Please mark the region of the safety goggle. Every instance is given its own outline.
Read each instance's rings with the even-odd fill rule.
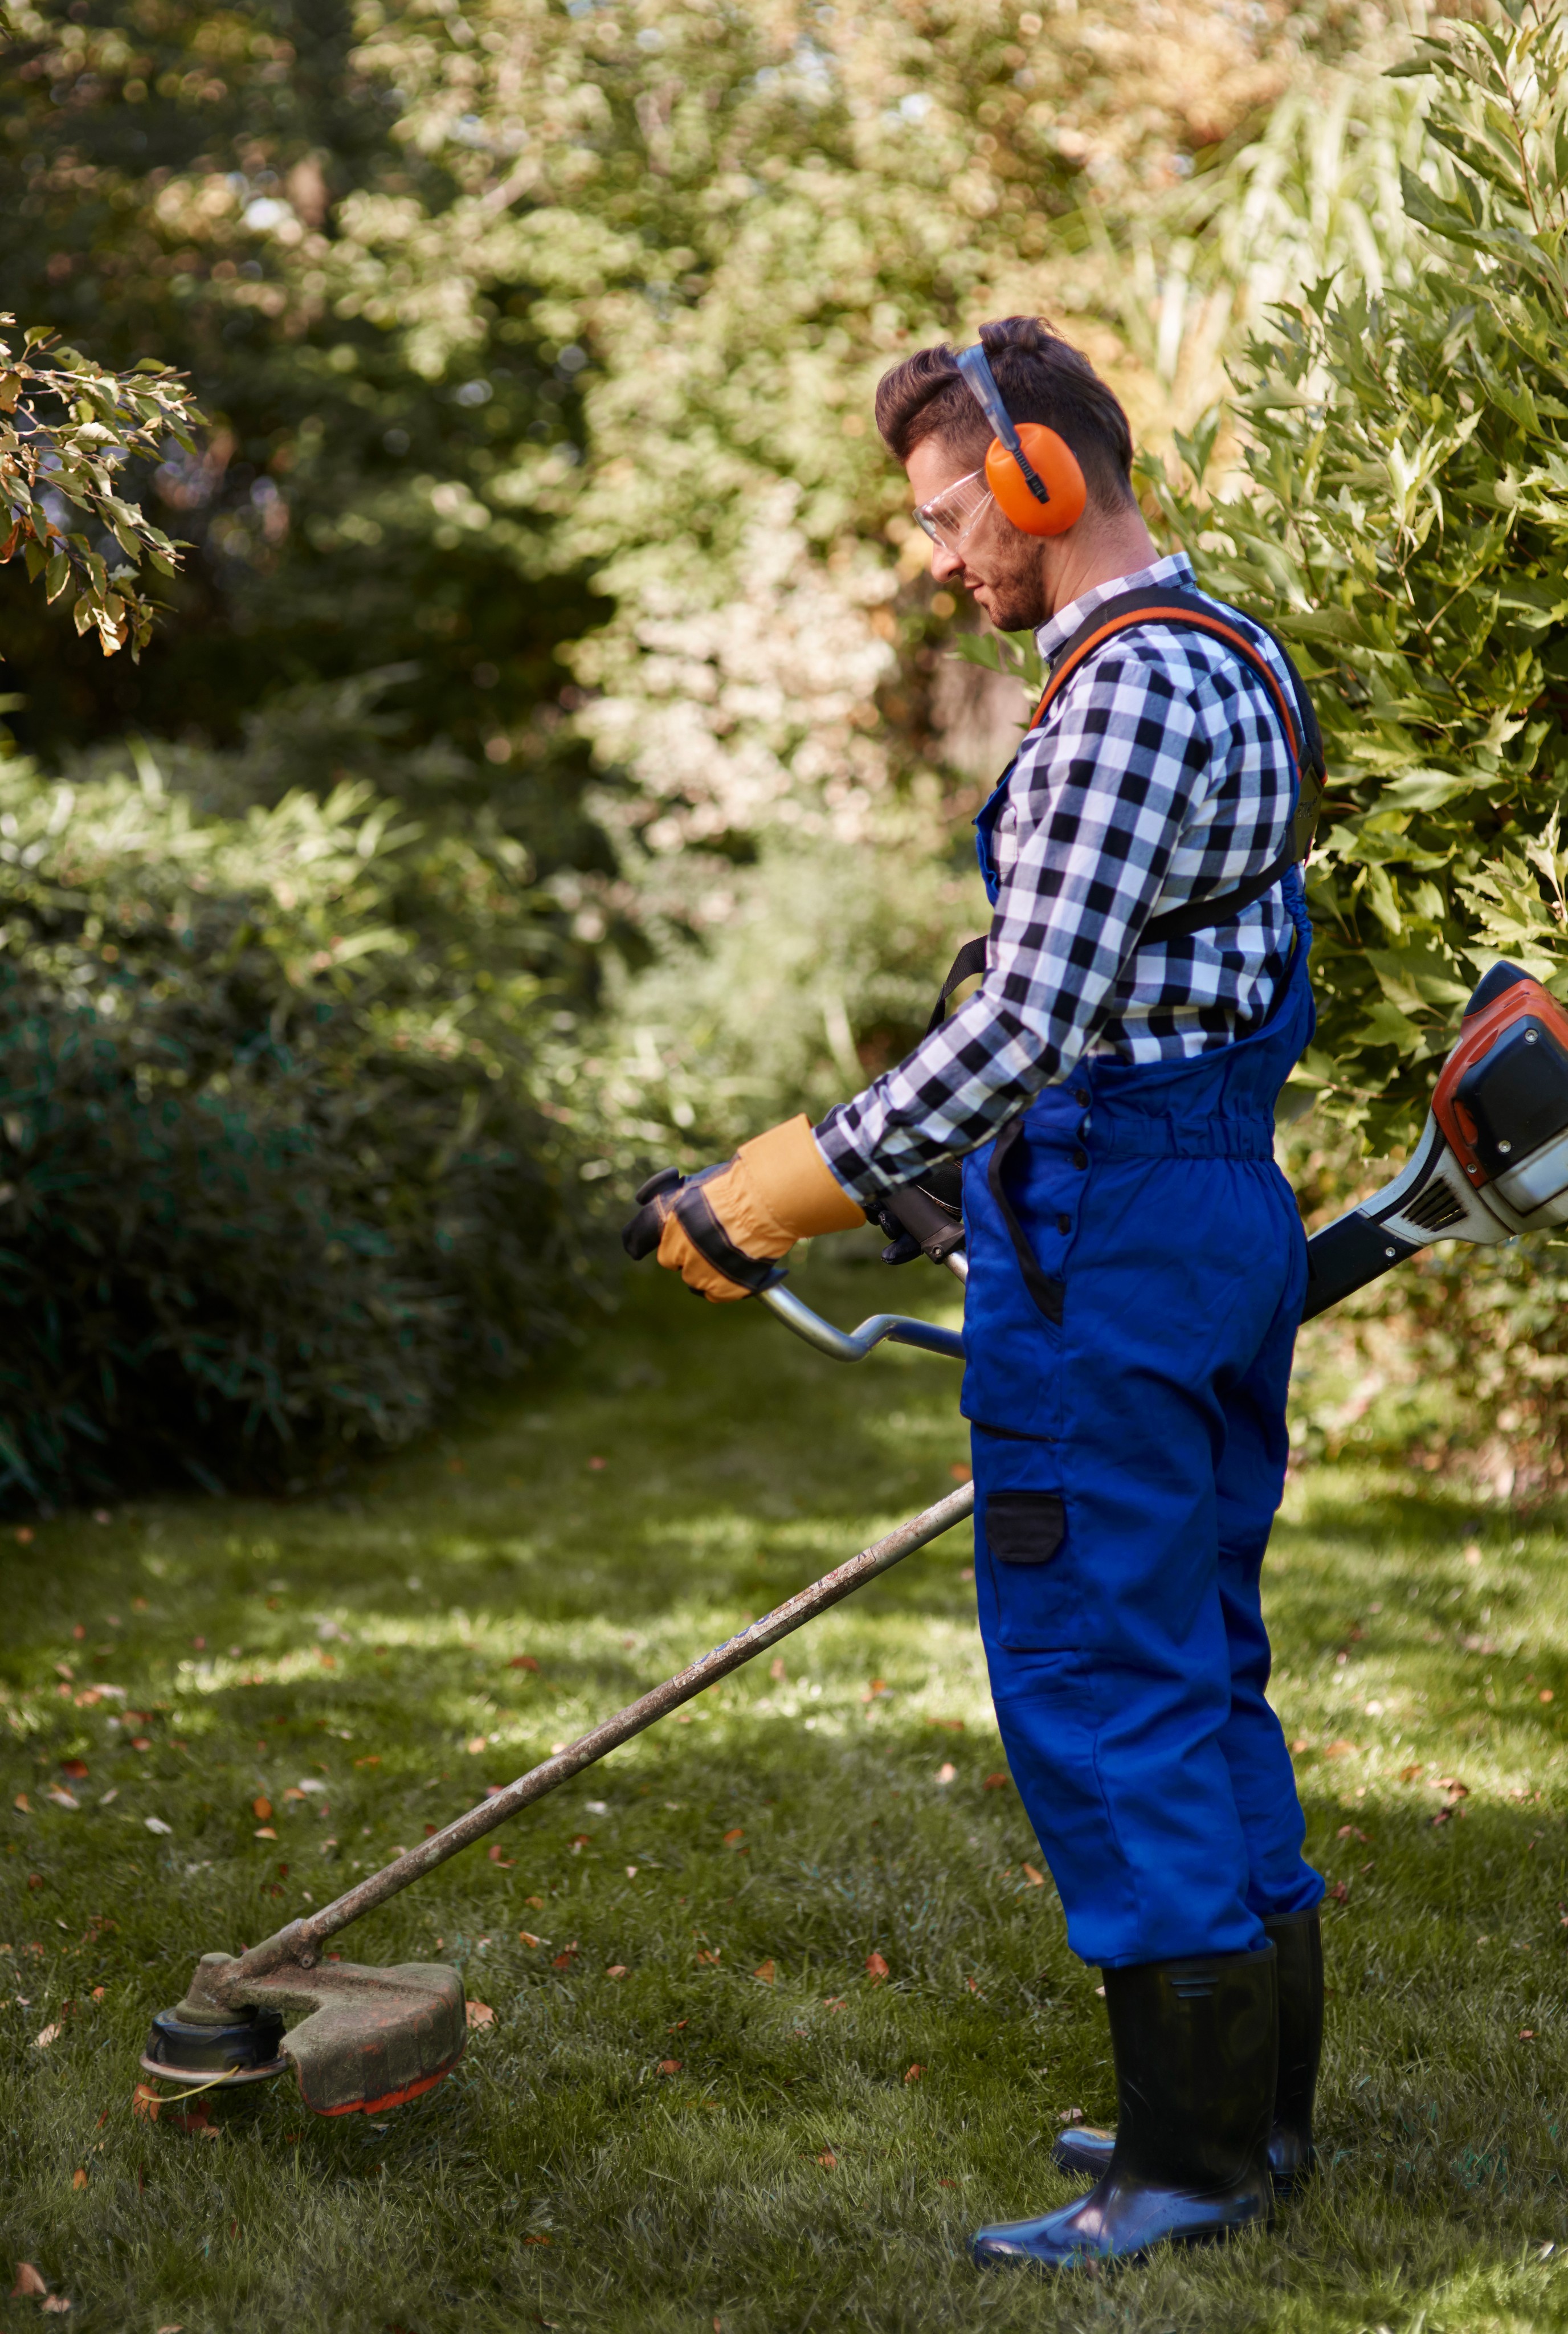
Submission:
[[[956,554],[992,499],[983,468],[961,477],[940,494],[915,508],[914,516],[919,525],[932,540],[947,550]]]

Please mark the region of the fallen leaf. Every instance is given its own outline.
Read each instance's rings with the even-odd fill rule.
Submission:
[[[1341,1739],[1330,1743],[1324,1755],[1331,1760],[1353,1752],[1357,1746],[1348,1740]]]
[[[524,2235],[523,2241],[524,2244],[549,2246],[552,2242],[552,2238],[548,2233],[531,2233]]]
[[[24,2261],[17,2263],[16,2277],[11,2298],[43,2298],[47,2292],[46,2283],[33,2264]]]
[[[46,1795],[52,1803],[69,1811],[77,1811],[81,1803],[68,1789],[58,1786],[51,1786]]]
[[[494,2022],[495,2013],[490,2006],[471,1998],[467,2001],[467,2021],[469,2030],[477,2030],[486,2028]]]
[[[961,1483],[967,1482],[972,1480],[972,1468],[967,1462],[955,1461],[950,1464],[948,1472],[953,1480]]]
[[[1034,1886],[1044,1886],[1044,1875],[1031,1864],[1024,1862],[1021,1867],[1028,1884]]]
[[[836,2168],[837,2156],[830,2147],[821,2152],[816,2158],[819,2165],[828,2169]]]
[[[68,2314],[73,2306],[70,2299],[60,2295],[47,2296],[42,2302],[42,2310],[44,2314]]]
[[[770,1665],[769,1674],[774,1683],[784,1683],[787,1676],[786,1665],[783,1656],[775,1656]]]
[[[707,1949],[699,1947],[696,1956],[699,1963],[708,1965],[717,1965],[721,1960],[722,1949]]]
[[[1339,1839],[1353,1838],[1363,1844],[1367,1844],[1369,1836],[1353,1825],[1348,1823],[1339,1828],[1336,1836]]]
[[[1469,1796],[1469,1787],[1456,1777],[1440,1777],[1434,1779],[1433,1787],[1444,1790],[1456,1799]]]
[[[879,1985],[890,1974],[890,1966],[880,1952],[874,1951],[866,1957],[865,1966],[873,1986]]]
[[[276,1840],[278,1835],[274,1828],[269,1825],[261,1825],[255,1830],[254,1836],[261,1839]]]
[[[77,2190],[85,2189],[88,2185],[88,2175],[85,2169],[79,2167],[72,2173],[72,2188]]]
[[[957,1777],[957,1770],[952,1762],[945,1762],[937,1773],[936,1781],[940,1786],[949,1785]]]
[[[724,1833],[722,1844],[727,1847],[733,1847],[744,1837],[744,1828],[736,1827]]]
[[[621,1980],[628,1976],[629,1970],[626,1964],[614,1964],[608,1967],[606,1973],[607,1977],[612,1980]]]
[[[634,1879],[637,1876],[639,1868],[636,1865],[628,1865],[625,1868],[626,1877],[630,1880]]]
[[[363,1757],[356,1759],[353,1762],[356,1769],[362,1769],[378,1767],[383,1762],[380,1754],[369,1754]]]
[[[824,2008],[832,2014],[842,2011],[847,2006],[845,1998],[842,1997],[824,1998]]]
[[[769,1957],[752,1972],[756,1979],[770,1986],[774,1985],[775,1975],[775,1962]]]
[[[27,1545],[31,1543],[34,1536],[33,1529],[24,1526],[15,1529],[14,1538],[17,1543],[24,1545]]]
[[[662,2075],[670,2076],[681,2070],[683,2062],[674,2059],[665,2059],[659,2063],[658,2071]]]
[[[1554,1700],[1554,1691],[1550,1689],[1542,1689],[1537,1699],[1543,1703],[1550,1703]]]
[[[35,2038],[35,2048],[47,2049],[63,2032],[63,2026],[58,2023],[53,2023],[45,2026]]]
[[[474,1756],[481,1755],[487,1746],[486,1737],[481,1734],[468,1739],[465,1746],[467,1755]]]
[[[927,2068],[917,2061],[909,2067],[903,2079],[906,2085],[915,2082],[922,2078]]]
[[[107,1989],[101,1984],[91,1989],[91,1998],[96,2001],[101,2001],[105,1996]]]
[[[306,1800],[307,1796],[303,1789],[295,1786],[285,1787],[282,1796],[284,1801],[302,1802]]]
[[[1335,1881],[1327,1891],[1328,1897],[1336,1903],[1342,1904],[1347,1901],[1349,1892],[1346,1884],[1342,1881]]]
[[[274,1812],[272,1802],[265,1796],[258,1796],[252,1802],[252,1812],[259,1822],[265,1822],[271,1819]]]
[[[526,1931],[519,1932],[519,1942],[530,1949],[537,1949],[544,1941],[539,1937]]]
[[[31,1813],[30,1804],[27,1793],[24,1791],[17,1794],[14,1799],[13,1803],[15,1809],[24,1813]]]
[[[609,1462],[603,1457],[595,1455],[589,1458],[587,1461],[588,1469],[592,1471],[602,1471],[606,1470]]]
[[[145,1753],[149,1750],[152,1746],[149,1739],[145,1737],[137,1737],[132,1740],[130,1746],[134,1751]]]
[[[572,1837],[569,1844],[570,1852],[576,1854],[580,1853],[582,1847],[590,1844],[592,1836],[580,1833]]]
[[[544,1909],[544,1900],[537,1895],[529,1895],[524,1900],[532,1909],[540,1910]]]
[[[142,2083],[137,2085],[130,2102],[133,2117],[157,2122],[164,2102],[160,2094],[149,2085]]]
[[[61,1761],[62,1771],[67,1776],[76,1780],[86,1779],[90,1771],[87,1762],[78,1758],[73,1758]]]
[[[173,1828],[161,1818],[149,1816],[144,1819],[144,1827],[151,1833],[160,1836],[171,1836]]]
[[[570,1966],[579,1949],[578,1942],[573,1940],[564,1947],[553,1962],[553,1968],[564,1969]]]
[[[515,1868],[515,1860],[505,1858],[499,1843],[491,1845],[487,1852],[489,1860],[505,1868]]]
[[[885,1694],[890,1691],[884,1680],[877,1678],[871,1680],[862,1690],[861,1699],[868,1702]]]
[[[1518,2039],[1522,2040],[1535,2039],[1535,2030],[1519,2030]]]
[[[986,1790],[994,1790],[1006,1789],[1012,1780],[1010,1775],[1005,1772],[996,1772],[986,1777],[984,1780],[982,1788]]]
[[[537,1673],[539,1669],[539,1663],[534,1656],[527,1654],[521,1654],[511,1658],[507,1664],[508,1667]]]

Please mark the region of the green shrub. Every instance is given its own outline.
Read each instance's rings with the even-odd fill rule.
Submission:
[[[500,882],[494,860],[448,835],[433,844],[362,785],[224,818],[196,814],[143,751],[140,774],[53,784],[16,757],[0,767],[0,1496],[60,1502],[181,1468],[205,1484],[283,1483],[317,1470],[335,1447],[405,1441],[467,1371],[504,1372],[563,1321],[563,1296],[584,1270],[579,1181],[559,1125],[535,1095],[546,936],[526,894]]]
[[[1431,76],[1431,183],[1402,173],[1413,238],[1408,279],[1340,298],[1324,284],[1255,341],[1236,404],[1247,477],[1212,500],[1201,490],[1220,417],[1179,444],[1191,481],[1150,477],[1209,588],[1265,614],[1289,640],[1310,674],[1327,742],[1330,787],[1309,882],[1320,1017],[1317,1041],[1296,1077],[1321,1110],[1382,1153],[1411,1139],[1477,976],[1505,955],[1568,998],[1568,350],[1562,329],[1568,230],[1568,25],[1560,14],[1509,0],[1496,24],[1449,25],[1400,72]],[[1439,1250],[1310,1336],[1356,1340],[1388,1355],[1390,1325],[1404,1342],[1400,1372],[1452,1391],[1457,1447],[1488,1454],[1488,1474],[1511,1489],[1561,1478],[1568,1442],[1568,1349],[1561,1328],[1568,1248],[1535,1239],[1501,1251]]]

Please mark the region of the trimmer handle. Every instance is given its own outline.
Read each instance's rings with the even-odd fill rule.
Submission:
[[[910,1184],[890,1191],[881,1197],[881,1210],[890,1215],[931,1261],[941,1264],[964,1246],[965,1233],[963,1220],[917,1184]]]

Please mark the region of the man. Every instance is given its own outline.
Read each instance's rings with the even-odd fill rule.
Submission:
[[[1227,2233],[1269,2217],[1272,2192],[1306,2169],[1322,2012],[1319,1878],[1302,1860],[1303,1819],[1282,1731],[1270,1707],[1258,1574],[1288,1455],[1284,1409],[1305,1279],[1304,1236],[1272,1152],[1274,1100],[1312,1031],[1304,906],[1291,834],[1312,720],[1287,659],[1261,627],[1195,593],[1185,557],[1159,558],[1133,497],[1126,416],[1085,360],[1034,318],[982,326],[980,352],[928,349],[889,372],[877,391],[878,429],[908,473],[939,583],[962,583],[1001,632],[1034,629],[1053,678],[1044,711],[976,822],[993,916],[981,987],[903,1061],[813,1129],[800,1117],[675,1189],[652,1187],[626,1239],[719,1302],[760,1288],[794,1239],[880,1214],[887,1193],[961,1154],[967,1257],[963,1409],[972,1424],[979,1616],[1007,1759],[1059,1887],[1073,1950],[1102,1966],[1120,2097],[1118,2131],[1059,2140],[1057,2163],[1098,2175],[1088,2195],[1033,2220],[979,2232],[976,2259],[1071,2264]]]

